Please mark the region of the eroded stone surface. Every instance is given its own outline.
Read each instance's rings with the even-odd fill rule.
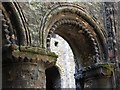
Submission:
[[[27,25],[29,35],[27,33],[25,37],[30,36],[27,38],[32,40],[30,44],[23,44],[29,46],[22,47],[20,42],[18,41],[23,40],[23,39],[19,36],[18,31],[21,29],[16,27],[16,23],[19,26],[14,20],[17,20],[12,17],[15,13],[13,13],[11,9],[6,8],[6,11],[4,8],[3,11],[7,14],[2,15],[6,17],[2,20],[3,24],[2,24],[5,37],[3,39],[3,46],[5,46],[3,50],[4,54],[3,56],[5,56],[3,60],[4,64],[3,65],[3,88],[5,87],[12,88],[10,87],[17,88],[28,88],[26,87],[35,88],[45,88],[45,69],[51,66],[55,65],[56,59],[58,56],[45,49],[50,49],[50,39],[52,34],[56,33],[61,35],[73,45],[73,51],[76,56],[77,63],[75,62],[76,66],[78,66],[76,73],[78,77],[74,79],[76,79],[76,86],[80,87],[79,83],[83,85],[80,86],[83,87],[84,83],[83,79],[80,80],[79,78],[82,74],[82,71],[78,75],[79,69],[87,69],[86,74],[86,78],[90,73],[91,75],[88,80],[84,79],[86,80],[85,88],[92,88],[96,86],[103,87],[116,87],[117,80],[119,75],[118,74],[119,72],[118,63],[116,63],[117,59],[117,54],[113,51],[117,51],[115,46],[117,42],[118,46],[119,46],[119,40],[118,38],[118,43],[112,35],[112,37],[108,37],[112,34],[111,33],[116,35],[117,32],[113,32],[112,30],[115,30],[115,26],[113,25],[115,18],[113,17],[116,12],[114,13],[113,14],[114,9],[108,6],[108,13],[105,12],[105,3],[96,2],[82,3],[57,3],[51,2],[47,3],[41,2],[28,2],[24,3],[19,3],[23,12],[24,16],[25,15],[26,20],[24,23],[26,27]],[[103,74],[107,72],[107,74],[108,78],[104,77],[101,77],[101,79],[93,79],[92,77],[96,78],[96,76],[91,76],[94,74],[94,68],[91,66],[98,65],[99,67],[98,63],[103,64],[102,68],[106,68],[107,71],[103,71]],[[18,50],[14,50],[15,48],[10,44],[13,44],[13,38],[15,41],[14,45],[15,44],[19,45]],[[76,7],[80,5],[81,12],[78,12],[78,10],[72,7],[72,9],[69,5],[74,6]],[[98,31],[103,31],[102,34],[98,35],[99,33],[96,33],[96,26],[97,24],[99,28]],[[115,63],[117,67],[113,68],[109,67],[110,62]],[[60,7],[55,10],[51,11],[53,5]],[[101,74],[102,69],[95,71]],[[8,18],[8,20],[9,24],[5,23],[7,18]],[[13,29],[15,36],[11,35],[12,33]],[[59,11],[63,9],[64,8],[66,8],[65,11]],[[47,18],[47,13],[49,13],[52,12],[52,14],[49,14]],[[108,49],[110,50],[108,54],[104,51],[107,51],[108,53]],[[109,3],[107,4],[113,5],[113,3]],[[108,62],[108,66],[104,63]],[[63,16],[63,20],[60,21],[60,20]],[[41,48],[37,48],[38,46],[43,47]],[[106,42],[105,43],[102,41],[106,40]],[[118,35],[117,38],[119,36],[119,32],[118,31]],[[93,72],[89,73],[89,70]],[[66,76],[69,75],[66,72]],[[105,83],[101,83],[105,81],[107,81]],[[66,7],[64,7],[62,6],[67,5]],[[112,14],[110,13],[109,12],[109,11],[113,13]],[[92,22],[93,19],[95,23]],[[95,56],[96,57],[92,57],[90,56]],[[10,29],[10,25],[12,26]],[[16,35],[16,31],[17,33],[18,35]],[[81,45],[80,41],[82,41]],[[109,59],[107,58],[111,58],[111,60]],[[10,34],[7,33],[11,32]],[[60,48],[63,49],[64,47]],[[22,18],[21,15],[20,18]],[[103,24],[106,23],[106,25]],[[14,6],[13,9],[14,11]],[[73,20],[70,19],[75,19]],[[80,23],[77,22],[82,22]],[[106,27],[107,24],[107,29]],[[70,31],[73,30],[72,32]],[[82,56],[82,61],[81,59]],[[118,19],[119,20],[119,16]]]

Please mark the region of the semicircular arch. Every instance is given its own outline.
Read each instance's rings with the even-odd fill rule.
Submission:
[[[50,49],[50,40],[52,36],[53,33],[59,34],[62,37],[67,41],[72,49],[73,53],[77,60],[81,67],[82,66],[88,66],[97,63],[103,62],[108,59],[107,58],[106,41],[106,37],[105,33],[101,28],[96,22],[93,18],[90,17],[90,16],[84,9],[77,5],[71,4],[59,4],[48,12],[43,19],[43,22],[42,22],[44,26],[41,26],[42,40],[43,40],[42,43],[43,47],[47,48],[45,49]]]

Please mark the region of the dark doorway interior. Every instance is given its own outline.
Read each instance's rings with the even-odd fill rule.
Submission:
[[[47,69],[46,68],[45,74],[46,72],[46,90],[60,90],[61,86],[61,83],[60,74],[57,67],[55,66],[52,67]]]

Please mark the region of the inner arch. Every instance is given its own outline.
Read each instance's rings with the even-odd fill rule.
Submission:
[[[58,29],[54,32],[58,34],[67,40],[67,41],[72,48],[74,55],[78,56],[77,57],[77,61],[78,60],[82,61],[78,63],[83,63],[83,65],[87,66],[92,64],[94,63],[93,59],[94,59],[93,57],[95,54],[94,46],[91,40],[89,40],[91,39],[86,36],[88,35],[84,35],[86,34],[81,30],[81,33],[77,33],[80,31],[76,30],[79,28],[75,26],[64,25],[59,27],[58,28]]]
[[[100,55],[99,47],[96,41],[95,35],[94,34],[90,32],[90,30],[84,27],[83,26],[82,24],[78,23],[79,22],[71,19],[63,19],[61,20],[60,21],[55,23],[50,30],[48,34],[47,42],[47,46],[48,48],[50,43],[49,43],[51,36],[51,35],[53,32],[61,36],[68,42],[72,49],[75,56],[76,56],[79,64],[80,62],[83,67],[91,65],[97,62],[97,59],[100,59],[99,53]],[[97,55],[99,56],[96,56]]]
[[[83,67],[90,66],[96,63],[100,63],[105,62],[106,59],[107,61],[107,52],[105,48],[106,48],[106,41],[104,33],[91,17],[83,10],[80,9],[79,6],[75,7],[71,5],[68,5],[67,7],[63,5],[63,6],[58,7],[52,10],[51,11],[49,15],[48,13],[45,17],[46,19],[42,21],[46,21],[44,23],[44,28],[41,28],[43,32],[42,33],[43,36],[48,36],[44,38],[43,44],[45,47],[46,48],[50,50],[50,42],[52,34],[55,33],[59,35],[67,41],[70,46],[72,50],[74,55],[76,58],[78,62],[78,65]]]

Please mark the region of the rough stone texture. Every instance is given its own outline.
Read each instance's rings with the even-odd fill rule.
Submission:
[[[0,30],[0,80],[2,80],[2,58],[1,60],[2,56],[2,31]],[[2,28],[2,20],[1,22],[2,17],[1,15],[0,17],[0,29],[2,29],[1,26]],[[2,87],[2,81],[0,81],[0,90]],[[2,11],[0,9],[0,16],[2,13]],[[0,7],[1,9],[1,4]]]
[[[118,25],[117,23],[118,27],[118,31],[117,29],[118,32],[117,37],[118,35],[117,41],[118,39],[118,53],[119,63],[120,61],[120,1],[118,4],[118,8],[117,15],[118,13],[117,17],[118,17],[117,21]]]
[[[29,28],[30,32],[30,33],[32,40],[31,39],[32,46],[40,46],[39,32],[41,23],[42,20],[47,11],[49,10],[52,3],[53,2],[49,3],[37,2],[24,2],[26,3],[20,2],[22,3],[18,3],[20,4],[24,14],[27,22],[26,23]]]
[[[52,2],[47,3],[35,2],[27,2],[25,3],[18,3],[20,4],[27,21],[26,24],[28,27],[30,31],[32,46],[41,46],[41,37],[40,33],[38,33],[42,31],[39,31],[42,25],[41,24],[43,17],[46,15],[47,11],[51,9],[52,5],[56,4]],[[50,47],[51,47],[51,51],[58,53],[59,57],[56,65],[59,67],[61,76],[61,86],[65,88],[71,88],[75,87],[75,82],[73,82],[74,80],[73,75],[75,71],[75,69],[74,71],[75,65],[72,53],[65,42],[61,38],[57,37],[58,38],[54,38],[51,42],[52,43]],[[35,80],[36,78],[36,77],[31,79],[34,79],[33,83],[34,83],[32,87],[30,82],[32,81],[29,81],[28,86],[26,85],[28,84],[18,83],[14,84],[6,82],[8,79],[9,82],[9,79],[14,82],[16,82],[16,78],[23,81],[26,79],[31,80],[28,77],[30,73],[27,73],[25,76],[27,78],[17,76],[17,74],[22,72],[21,76],[22,74],[24,76],[24,72],[27,72],[25,71],[21,71],[22,69],[22,68],[30,72],[33,67],[28,68],[33,65],[26,64],[28,65],[22,64],[22,67],[20,62],[20,64],[19,64],[18,65],[13,63],[13,65],[17,68],[12,67],[12,64],[10,67],[12,68],[7,67],[6,69],[4,66],[3,71],[6,71],[2,74],[4,75],[3,79],[5,80],[3,85],[3,87],[22,87],[31,87],[37,88],[37,87],[41,88],[45,88],[45,75],[43,71],[43,75],[40,76],[41,79],[43,76],[43,81],[38,80],[40,79]],[[106,30],[104,24],[104,8],[103,3],[94,2],[90,3],[73,3],[77,5],[78,4],[83,7],[84,10],[85,8],[85,12],[91,15],[93,19],[97,19],[96,23],[98,23],[101,28],[101,25],[105,32]],[[94,65],[90,67],[85,67],[84,69],[88,68],[88,73],[90,73],[92,75],[88,78],[90,78],[87,82],[85,87],[88,87],[92,88],[97,86],[100,87],[109,87],[109,89],[112,85],[114,87],[113,83],[110,82],[112,82],[111,78],[110,79],[104,78],[102,78],[107,76],[108,75],[104,75],[104,73],[99,71],[100,75],[103,74],[102,77],[99,81],[98,79],[93,80],[95,79],[90,80],[91,78],[92,76],[93,78],[94,73],[91,72],[91,67],[93,70],[97,68],[96,63],[94,67]],[[79,38],[76,39],[76,34],[78,38],[79,36],[80,35],[76,33],[76,31],[72,32],[74,33],[69,32],[74,36],[75,39],[71,40],[70,38],[71,42],[75,40],[82,40],[81,38],[77,39]],[[34,71],[38,71],[38,68],[35,66],[33,73],[30,77],[35,76],[36,76],[41,73],[37,72],[37,73]],[[84,70],[82,71],[80,71],[80,76],[78,72],[78,74],[80,78],[78,78],[79,82],[81,82],[80,80],[83,74]],[[90,66],[91,65],[90,61],[86,60],[82,60],[85,62],[86,65],[87,61]],[[22,55],[24,56],[31,57],[24,52]],[[47,58],[45,63],[46,63],[50,62],[49,61],[51,59]],[[81,49],[79,48],[78,48],[80,45],[78,41],[77,43],[77,49]],[[58,47],[57,44],[54,48],[54,42],[55,44],[57,40],[58,44]],[[85,44],[86,46],[87,44],[90,48],[88,48],[92,51],[90,46],[89,45],[89,43]],[[107,69],[108,73],[111,71],[109,68]],[[110,74],[109,77],[115,77],[116,76],[112,76],[110,72]],[[78,55],[78,59],[79,57],[79,55],[83,53],[79,52]],[[7,74],[11,74],[9,78],[7,75]],[[43,36],[46,38],[42,38],[42,39],[46,39],[47,36]],[[120,45],[119,42],[119,38],[118,41],[118,46]],[[38,85],[38,83],[41,83],[41,86]],[[59,46],[59,42],[61,45],[63,46]],[[86,57],[86,55],[83,55],[83,57]],[[120,51],[120,48],[117,49]],[[119,27],[118,25],[118,29],[119,31]],[[20,54],[16,54],[16,56],[18,55]],[[40,67],[41,69],[44,67]],[[17,70],[18,68],[18,72],[16,72]],[[95,84],[97,85],[94,86],[94,83]],[[45,66],[50,65],[48,64]],[[38,82],[36,85],[37,80]],[[68,29],[68,27],[65,28]],[[66,35],[69,36],[69,34]],[[100,80],[101,84],[99,82]],[[104,81],[108,82],[106,83]],[[92,86],[91,84],[93,84],[93,86]],[[118,24],[119,26],[119,21]],[[86,47],[85,49],[87,50]],[[120,53],[119,51],[118,54]],[[38,58],[37,55],[36,57]],[[96,71],[95,74],[97,71],[96,69]],[[88,76],[90,75],[85,75]],[[59,4],[58,2],[57,4]],[[48,18],[47,20],[49,20]],[[90,33],[89,31],[88,33]],[[94,44],[96,44],[95,42]],[[82,49],[84,49],[83,47]],[[48,62],[46,61],[48,60]],[[101,63],[103,63],[102,61]],[[19,69],[20,67],[21,69]],[[80,67],[79,69],[81,69]],[[14,79],[13,77],[14,75]],[[6,78],[7,76],[8,78]],[[91,87],[89,86],[91,85]],[[119,20],[119,17],[118,18]],[[119,32],[118,33],[119,35]],[[26,62],[26,59],[25,60]],[[26,67],[27,66],[29,67]],[[10,70],[10,73],[9,72]]]
[[[22,3],[22,2],[18,4],[20,4],[22,9],[27,21],[27,25],[29,28],[31,35],[32,41],[31,41],[33,46],[40,46],[40,42],[39,33],[40,28],[43,17],[44,17],[48,10],[50,10],[53,5],[58,4],[60,3],[58,2],[45,2],[47,3],[43,2],[30,2]],[[98,21],[95,23],[99,23],[100,24],[102,28],[104,28],[103,17],[103,3],[97,2],[88,2],[90,3],[82,2],[78,2],[80,3],[75,3],[73,4],[79,5],[89,14],[96,20]]]
[[[52,54],[50,56],[50,54],[48,55],[42,52],[40,52],[39,51],[34,49],[30,51],[30,49],[29,49],[25,51],[25,47],[23,52],[22,48],[21,51],[13,51],[12,54],[12,58],[7,58],[3,59],[2,71],[3,69],[2,76],[3,76],[2,81],[3,85],[1,86],[4,88],[46,88],[46,83],[45,70],[50,67],[55,65],[56,60],[56,56],[55,58]],[[37,52],[35,52],[36,50]],[[38,55],[38,51],[39,53]]]
[[[118,29],[117,30],[118,34],[117,32],[117,38],[118,46],[117,44],[118,52],[118,56],[119,68],[120,66],[120,1],[117,5],[117,9],[118,7],[117,12],[117,21],[116,19],[117,23],[118,28],[117,26]],[[120,84],[119,86],[120,82],[120,70],[119,72],[120,69],[118,69],[119,76],[117,77],[119,77],[118,86],[120,89]]]
[[[80,2],[79,5],[83,7],[97,22],[95,23],[99,23],[99,24],[103,29],[104,27],[104,19],[103,15],[104,11],[104,7],[102,2],[87,2],[89,3],[87,3],[85,2],[81,4]]]
[[[45,69],[42,65],[38,64],[28,63],[27,62],[21,63],[22,62],[18,63],[8,64],[3,65],[3,71],[4,71],[2,75],[3,75],[2,81],[3,85],[2,87],[5,88],[36,88],[34,87],[39,88],[43,88],[47,87],[45,85],[46,81],[45,83]]]

